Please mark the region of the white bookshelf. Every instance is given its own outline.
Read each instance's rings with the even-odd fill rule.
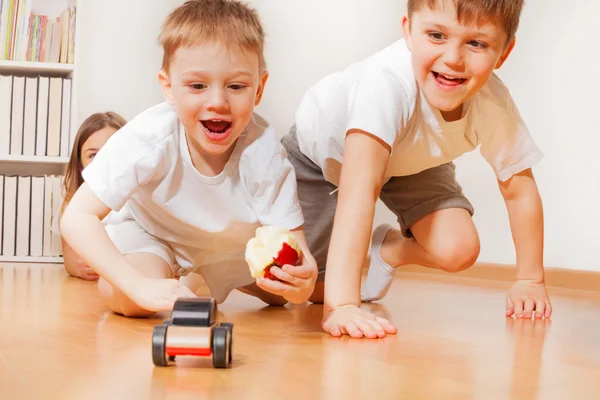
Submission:
[[[62,11],[71,6],[76,6],[74,63],[37,62],[5,60],[0,60],[0,75],[8,75],[30,77],[42,76],[47,77],[62,77],[71,79],[71,91],[69,133],[73,138],[77,131],[77,65],[81,46],[77,38],[77,33],[80,32],[82,0],[32,0],[32,12],[36,14],[42,14],[54,19],[60,15]],[[3,153],[0,157],[0,175],[20,176],[63,175],[69,160],[68,156],[7,155]],[[2,248],[0,245],[0,264],[5,263],[63,263],[63,257],[49,256],[40,257],[36,256],[23,256],[1,255]],[[6,135],[6,132],[0,132],[0,135]]]
[[[0,262],[11,263],[63,263],[63,257],[33,257],[29,256],[25,257],[13,256],[0,256]]]
[[[69,76],[74,70],[74,64],[39,62],[20,61],[0,60],[0,73],[4,73],[24,75],[39,74],[50,76]]]
[[[0,155],[0,163],[10,163],[33,164],[42,164],[63,165],[69,163],[69,157],[36,156],[10,155]]]

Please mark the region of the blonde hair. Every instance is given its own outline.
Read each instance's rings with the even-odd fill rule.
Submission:
[[[83,145],[92,134],[107,127],[111,127],[118,130],[124,126],[127,122],[125,119],[115,112],[105,112],[103,113],[96,113],[87,118],[81,125],[74,140],[74,144],[66,170],[63,186],[63,194],[64,198],[59,215],[61,215],[77,190],[84,182],[82,175],[83,166],[82,161],[81,152]]]
[[[168,73],[170,60],[176,50],[183,46],[189,46],[198,41],[216,40],[228,47],[233,45],[242,49],[255,52],[259,58],[259,67],[261,72],[266,69],[266,63],[264,57],[264,48],[265,34],[259,17],[256,11],[238,0],[189,0],[174,10],[167,18],[163,25],[158,38],[160,44],[163,48],[163,56],[162,69]]]
[[[453,0],[456,10],[458,20],[465,23],[469,23],[473,21],[478,22],[488,20],[501,23],[507,35],[507,43],[513,39],[517,31],[522,10],[524,4],[524,0]],[[427,6],[431,9],[436,9],[440,0],[408,0],[407,6],[409,20],[413,13]]]

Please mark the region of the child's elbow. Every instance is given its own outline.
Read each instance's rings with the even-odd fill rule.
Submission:
[[[64,237],[68,237],[73,225],[76,218],[73,214],[74,214],[73,209],[67,205],[64,210],[62,214],[59,218],[58,225],[60,233]]]

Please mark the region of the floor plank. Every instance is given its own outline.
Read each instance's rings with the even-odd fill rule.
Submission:
[[[277,308],[266,307],[259,300],[235,292],[219,308],[219,319],[234,322],[234,366],[228,370],[214,370],[209,358],[179,358],[175,367],[154,368],[151,358],[151,338],[153,326],[169,316],[167,312],[151,319],[130,319],[109,313],[98,297],[95,284],[67,277],[61,266],[8,264],[0,268],[0,398],[30,399],[186,399],[190,398],[301,399],[363,398],[392,399],[440,398],[449,399],[564,399],[568,394],[578,399],[593,399],[600,391],[600,297],[598,293],[550,289],[554,312],[552,320],[514,320],[503,316],[507,283],[446,276],[399,273],[386,300],[363,307],[393,320],[400,332],[381,340],[357,340],[329,337],[320,330],[321,305],[308,305]]]

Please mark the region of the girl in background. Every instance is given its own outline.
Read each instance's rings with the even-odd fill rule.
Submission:
[[[94,113],[84,121],[78,131],[74,143],[74,147],[66,170],[63,189],[64,199],[59,215],[61,216],[72,197],[83,182],[82,173],[83,169],[92,162],[95,156],[113,134],[126,124],[126,120],[116,113],[112,112]],[[69,275],[86,280],[94,281],[99,279],[99,275],[94,272],[73,250],[63,238],[62,245],[65,270]]]

